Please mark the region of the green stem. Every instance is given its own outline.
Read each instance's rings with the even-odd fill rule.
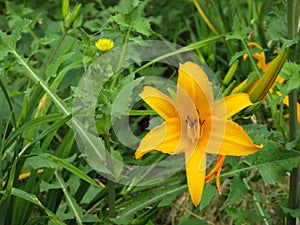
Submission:
[[[11,49],[11,51],[19,61],[21,65],[25,66],[24,67],[28,72],[29,77],[36,83],[38,83],[43,89],[50,97],[54,102],[61,112],[62,112],[66,115],[69,115],[70,113],[67,107],[63,101],[57,96],[55,92],[54,92],[50,89],[45,81],[40,78],[41,77],[37,75],[26,62],[23,58],[15,49]]]
[[[299,136],[298,131],[298,126],[297,103],[297,89],[293,89],[289,94],[289,117],[290,137],[290,141],[297,140]],[[290,185],[289,190],[288,207],[294,209],[298,208],[298,200],[299,192],[298,194],[299,173],[299,165],[292,169],[290,177]],[[295,12],[295,5],[293,0],[288,0],[287,2],[288,6],[287,11],[287,23],[288,39],[293,39],[296,35],[296,29],[295,23],[299,22],[294,20],[296,19]],[[287,216],[287,225],[296,225],[296,219],[289,214]],[[291,60],[295,62],[296,50],[296,44],[292,48]],[[298,0],[297,5],[299,4],[299,0]]]
[[[108,195],[108,199],[109,217],[113,218],[114,216],[115,218],[115,186],[113,181],[112,180],[108,180],[107,187]],[[109,126],[107,126],[108,124],[108,117],[104,134],[104,141],[106,152],[106,160],[108,169],[113,172],[113,166],[111,157],[110,144]]]
[[[60,46],[65,38],[67,33],[67,31],[64,27],[63,32],[56,45],[50,55],[43,70],[42,75],[45,73],[47,68],[53,59]]]
[[[63,192],[67,202],[70,208],[74,215],[77,222],[77,224],[82,225],[84,225],[83,224],[80,213],[77,211],[76,207],[76,203],[75,203],[67,189],[67,186],[64,181],[60,174],[59,174],[57,170],[55,170],[55,176]]]

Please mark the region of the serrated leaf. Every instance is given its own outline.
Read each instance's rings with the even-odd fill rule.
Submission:
[[[133,6],[133,4],[131,3],[137,4],[135,3],[139,1],[125,0],[121,0],[117,6],[116,5],[116,9],[119,10],[117,11],[123,14],[127,14],[132,10]]]
[[[4,58],[10,52],[11,52],[16,49],[16,45],[17,41],[21,39],[21,34],[24,29],[31,23],[31,21],[26,19],[19,19],[15,22],[12,34],[8,34],[0,30],[0,60]]]
[[[118,24],[124,26],[129,26],[131,23],[131,18],[129,14],[118,14],[110,17],[110,21],[116,22]]]
[[[259,215],[253,215],[253,213],[251,210],[245,209],[241,207],[235,208],[231,208],[227,207],[226,209],[225,207],[227,214],[228,212],[229,217],[230,217],[235,220],[235,224],[257,224],[255,223],[263,219],[263,217]]]
[[[57,58],[54,63],[53,63],[47,67],[46,76],[49,77],[55,77],[57,73],[57,71],[61,64],[62,64],[67,60],[72,57],[75,53],[76,52],[72,52],[65,54]]]
[[[266,125],[260,125],[254,124],[245,126],[245,129],[254,142],[258,144],[264,144],[264,148],[258,152],[252,155],[248,156],[245,161],[253,168],[259,171],[266,185],[273,184],[279,182],[282,176],[284,176],[286,172],[291,170],[293,167],[297,166],[300,161],[300,152],[296,151],[288,151],[282,148],[280,144],[272,140],[271,131],[268,131]],[[278,141],[278,137],[276,137],[276,141]]]
[[[282,95],[280,99],[281,100],[292,90],[300,87],[300,64],[292,63],[293,62],[289,62],[285,63],[280,73],[280,77],[281,75],[286,81],[285,83],[281,85],[279,84],[277,85],[279,89],[282,93]]]
[[[16,4],[13,2],[7,1],[5,2],[7,14],[11,16],[12,18],[12,16],[16,16],[17,15],[18,17],[23,16],[27,14],[31,13],[34,11],[31,8],[27,7],[26,7],[22,4]]]
[[[226,40],[233,39],[244,40],[242,39],[246,38],[249,31],[249,30],[245,25],[241,24],[239,18],[236,16],[233,23],[233,33],[229,35],[226,36]]]
[[[228,197],[226,201],[226,205],[228,206],[234,203],[243,198],[243,196],[247,193],[247,189],[242,180],[239,176],[235,176],[233,181],[231,181],[230,188],[230,192]]]
[[[135,31],[142,34],[146,36],[150,36],[153,32],[150,26],[150,25],[149,21],[143,18],[139,17],[137,19],[133,21],[132,26]]]
[[[269,38],[271,40],[277,41],[282,37],[286,37],[287,35],[287,23],[286,16],[287,6],[286,2],[285,2],[278,1],[272,8],[270,12],[266,15],[266,21],[268,25],[267,28],[266,34]]]

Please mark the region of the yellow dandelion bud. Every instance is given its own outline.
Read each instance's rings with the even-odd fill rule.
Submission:
[[[95,45],[100,51],[105,52],[106,52],[112,49],[114,45],[114,41],[110,39],[104,38],[100,38],[95,44]]]

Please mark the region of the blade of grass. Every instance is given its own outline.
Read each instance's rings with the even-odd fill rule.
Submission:
[[[20,189],[14,188],[12,188],[11,194],[16,197],[23,199],[36,205],[43,209],[45,212],[49,217],[51,221],[55,224],[62,225],[66,225],[62,220],[51,211],[42,204],[38,198],[34,195],[24,191]]]
[[[36,83],[38,83],[43,89],[50,97],[54,102],[60,111],[67,115],[71,114],[70,113],[69,110],[65,104],[49,87],[44,80],[41,79],[31,68],[26,62],[20,54],[14,49],[10,48],[10,46],[8,46],[13,54],[14,54],[16,58],[17,58],[21,65],[23,65],[28,72],[29,77]]]
[[[60,185],[66,199],[68,205],[72,211],[74,215],[77,222],[77,224],[82,225],[83,223],[81,218],[83,217],[82,213],[81,212],[80,213],[81,209],[79,206],[67,190],[66,185],[60,174],[59,174],[57,170],[55,172],[55,176],[59,184]]]
[[[13,125],[15,129],[17,126],[16,119],[12,103],[9,97],[8,91],[7,90],[4,84],[0,78],[0,87],[2,90],[5,98],[8,104],[9,108],[11,112]]]
[[[96,186],[97,186],[97,184],[93,179],[88,176],[81,170],[75,166],[68,162],[66,160],[53,155],[45,153],[44,153],[39,156],[42,156],[44,158],[49,160],[61,166],[75,175],[84,180],[90,184]]]
[[[11,134],[5,142],[3,148],[4,148],[8,147],[11,143],[15,141],[16,137],[18,136],[28,129],[31,128],[37,127],[43,124],[55,121],[61,119],[61,114],[57,114],[52,114],[44,116],[39,118],[33,119],[17,129],[16,131]]]

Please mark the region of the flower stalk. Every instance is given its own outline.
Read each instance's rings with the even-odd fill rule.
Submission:
[[[107,183],[108,199],[108,209],[109,209],[108,213],[110,218],[114,218],[115,216],[115,186],[113,181],[109,179]],[[107,123],[103,137],[106,151],[106,160],[107,166],[110,171],[113,171],[113,165],[111,156],[110,145],[110,144],[109,123],[107,118]]]
[[[297,140],[299,136],[298,131],[298,126],[297,103],[297,89],[293,89],[289,94],[289,112],[290,116],[289,117],[290,137],[290,141]],[[288,39],[293,39],[297,34],[297,27],[299,20],[299,11],[300,11],[299,7],[294,7],[294,0],[288,0],[287,2],[288,6],[287,11],[287,23]],[[299,178],[299,165],[292,169],[290,177],[290,184],[288,202],[288,207],[292,209],[297,209],[299,204],[298,199],[299,194],[298,190]],[[287,216],[287,225],[296,225],[296,219],[289,214]],[[296,50],[296,45],[293,45],[292,48],[291,60],[296,62],[295,58],[296,54],[295,48]],[[299,6],[300,0],[298,0],[295,6]],[[297,11],[296,13],[295,8]]]

